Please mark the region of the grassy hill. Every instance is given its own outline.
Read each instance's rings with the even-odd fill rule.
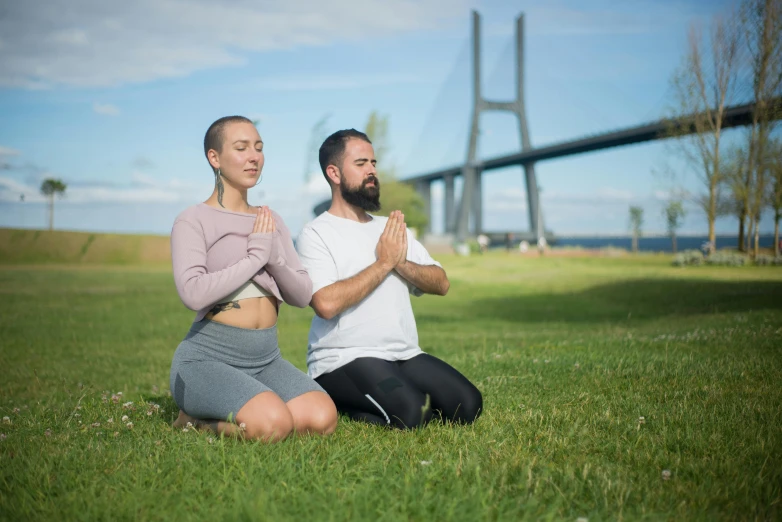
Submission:
[[[119,234],[11,229],[0,229],[0,264],[80,264],[113,265],[164,264],[170,263],[170,244],[168,236]]]

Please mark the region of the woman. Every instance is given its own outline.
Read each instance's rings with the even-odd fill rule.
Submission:
[[[171,243],[174,278],[179,296],[187,307],[197,312],[195,321],[173,357],[170,378],[171,392],[181,411],[174,427],[183,427],[189,423],[221,433],[272,442],[284,439],[293,432],[327,434],[334,431],[337,421],[336,409],[331,399],[318,384],[281,357],[277,341],[276,324],[280,300],[299,307],[307,306],[311,298],[312,284],[294,249],[290,234],[281,218],[267,207],[252,208],[247,201],[247,191],[258,183],[264,163],[263,144],[255,126],[246,117],[232,116],[219,119],[210,126],[204,140],[204,150],[215,176],[215,188],[209,199],[182,212],[173,225]]]

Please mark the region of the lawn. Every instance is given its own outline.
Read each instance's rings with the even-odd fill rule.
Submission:
[[[169,427],[177,411],[167,391],[170,358],[194,316],[178,301],[169,269],[157,266],[0,266],[0,417],[0,429],[0,520],[570,520],[779,520],[782,511],[782,268],[762,267],[675,269],[664,256],[608,258],[524,258],[499,252],[467,258],[442,257],[452,282],[449,296],[413,299],[422,348],[461,370],[483,391],[485,411],[474,426],[431,425],[409,433],[341,420],[336,433],[329,438],[295,437],[276,445],[244,442]],[[304,369],[307,332],[312,311],[284,307],[278,324],[283,355]]]

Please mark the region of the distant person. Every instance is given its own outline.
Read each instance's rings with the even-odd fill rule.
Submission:
[[[529,249],[529,244],[526,240],[522,240],[519,244],[519,251],[522,253],[527,253]]]
[[[327,434],[336,429],[337,413],[333,402],[316,382],[281,357],[276,326],[281,301],[302,308],[310,303],[312,284],[295,251],[290,234],[281,217],[267,207],[253,207],[247,201],[247,191],[259,183],[264,162],[263,143],[254,124],[245,117],[232,116],[219,119],[209,127],[204,140],[204,151],[215,176],[215,189],[206,202],[187,208],[175,220],[171,235],[173,274],[179,296],[187,307],[197,312],[194,323],[174,354],[170,375],[170,388],[180,412],[174,427],[185,427],[188,423],[220,433],[273,442],[283,439],[293,432]]]
[[[490,242],[489,237],[484,234],[480,234],[477,236],[477,240],[479,247],[480,253],[484,253],[488,250],[489,242]]]
[[[547,245],[547,242],[544,236],[542,236],[538,238],[537,245],[538,251],[540,255],[546,254],[545,253]]]
[[[336,132],[326,139],[319,151],[320,165],[332,191],[331,207],[303,228],[297,242],[298,252],[313,281],[312,307],[316,314],[311,323],[307,361],[309,373],[329,393],[339,410],[354,420],[405,429],[425,425],[436,415],[447,421],[469,423],[474,422],[482,410],[482,395],[470,381],[447,363],[423,352],[420,346],[409,294],[419,296],[425,293],[445,296],[450,285],[445,272],[408,230],[402,213],[394,209],[387,218],[369,214],[380,210],[380,189],[373,146],[364,133],[351,129]]]
[[[513,249],[514,239],[514,234],[510,232],[509,232],[505,234],[506,251],[509,252]]]

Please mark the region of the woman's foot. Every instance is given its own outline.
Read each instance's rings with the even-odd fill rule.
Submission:
[[[180,410],[178,418],[174,422],[172,426],[175,428],[183,428],[188,427],[188,423],[192,427],[199,427],[199,420],[191,416],[186,414],[184,411]]]

